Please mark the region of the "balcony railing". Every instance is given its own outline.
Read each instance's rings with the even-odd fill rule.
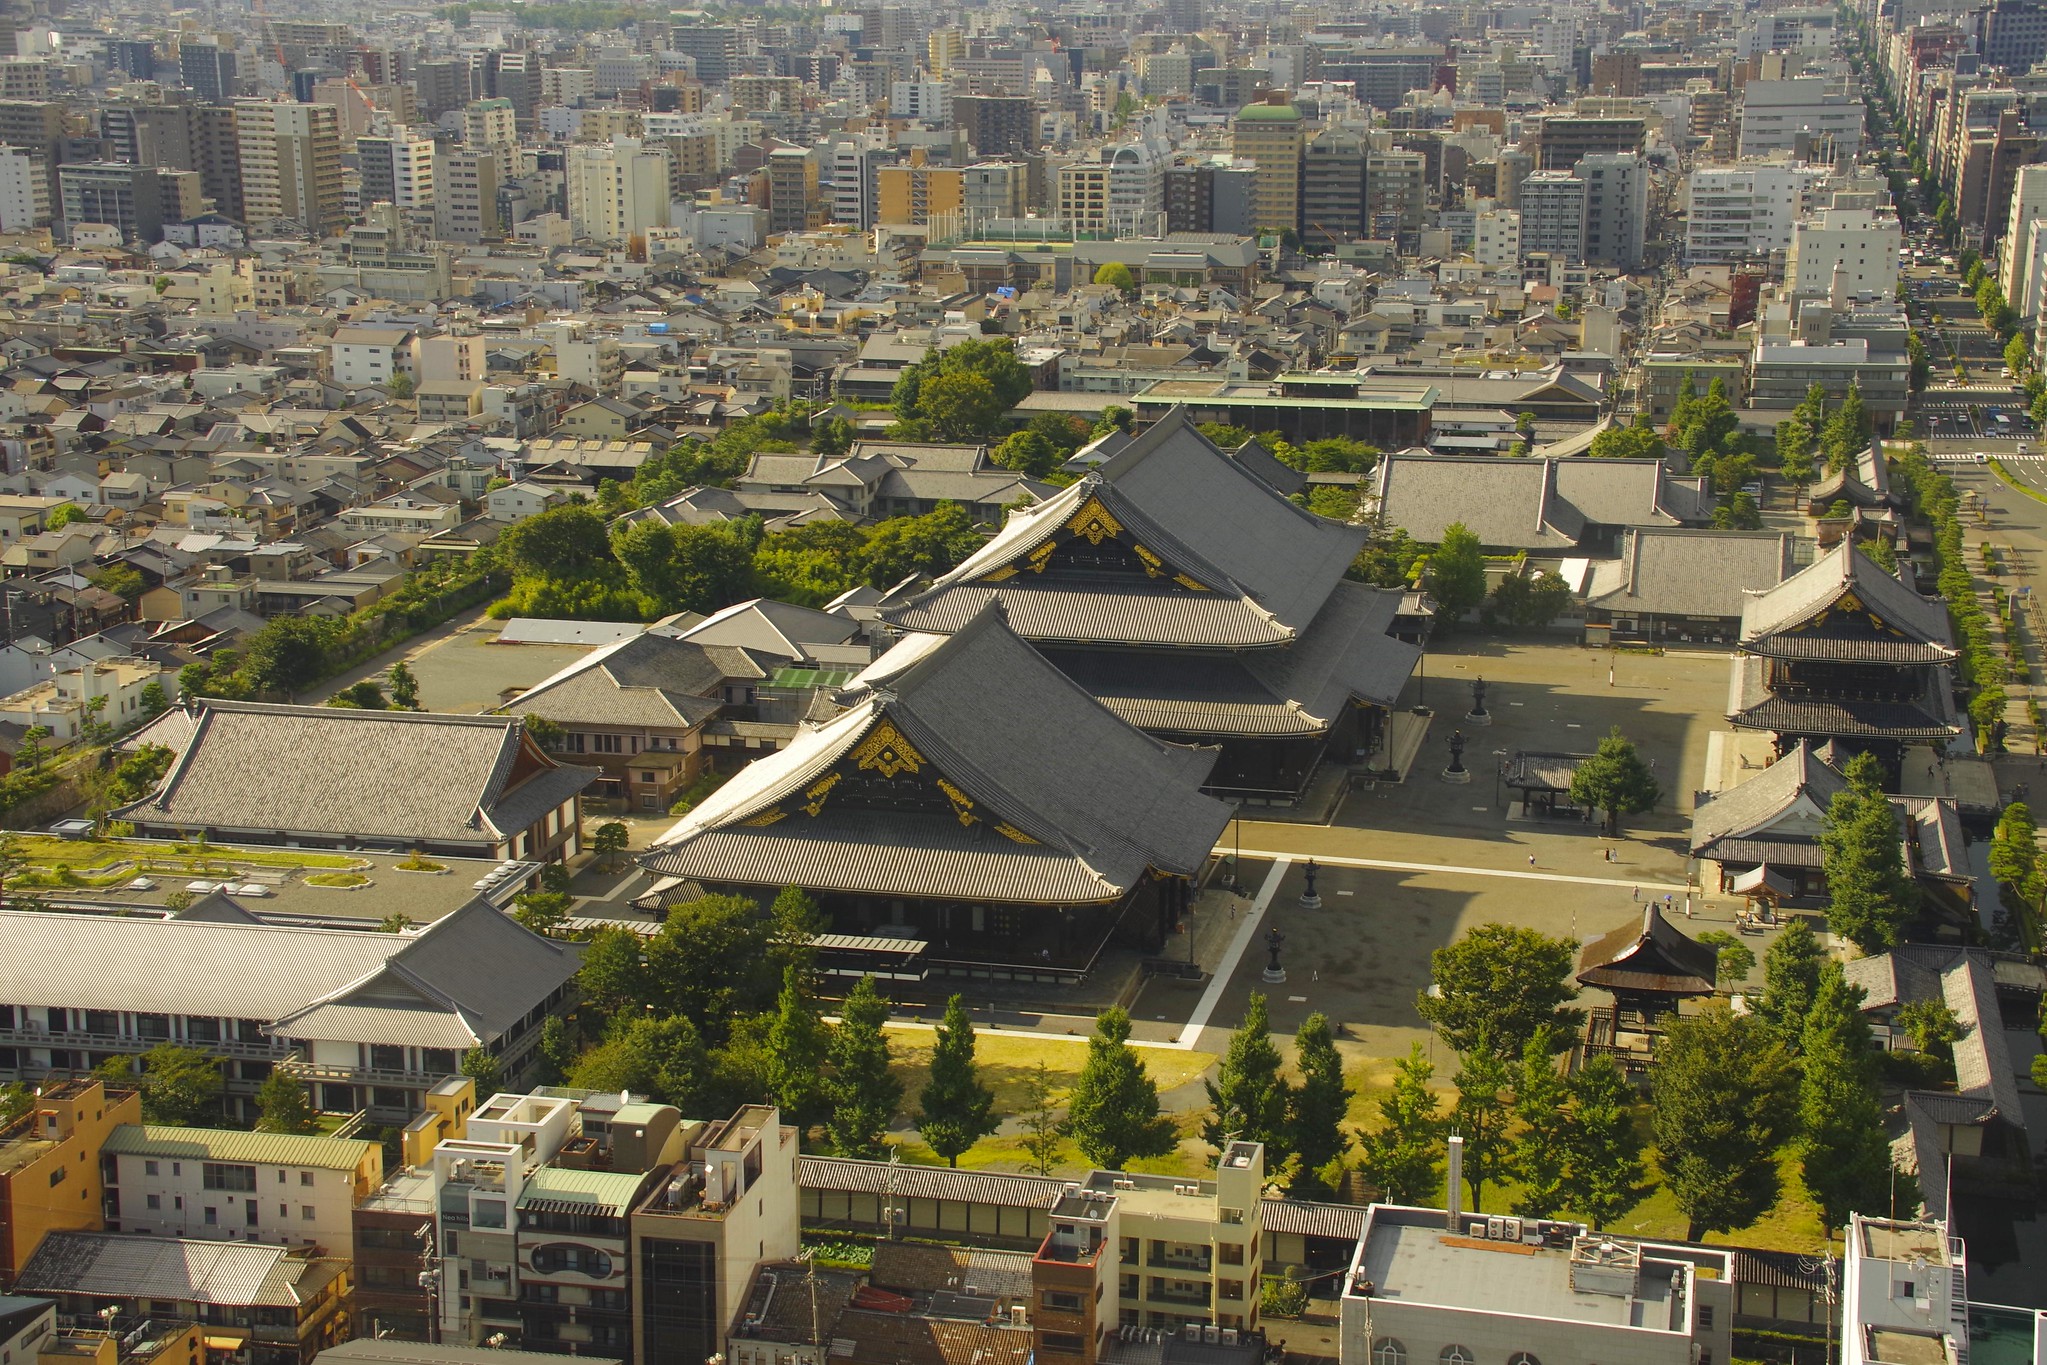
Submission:
[[[418,1087],[436,1083],[446,1073],[345,1065],[310,1061],[296,1051],[278,1060],[277,1070],[304,1080],[343,1083]]]
[[[135,1036],[70,1030],[57,1032],[38,1026],[28,1025],[11,1028],[0,1027],[0,1045],[36,1047],[75,1048],[113,1052],[141,1052],[165,1042],[176,1043],[221,1057],[282,1061],[284,1054],[281,1044],[270,1040],[254,1043],[228,1039],[206,1040]]]

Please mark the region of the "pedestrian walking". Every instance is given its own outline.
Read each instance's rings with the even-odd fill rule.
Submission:
[[[1531,868],[1535,867],[1537,862],[1536,855],[1532,853],[1530,853],[1527,860],[1528,864]]]
[[[1640,897],[1639,887],[1631,887],[1631,902],[1639,903]]]

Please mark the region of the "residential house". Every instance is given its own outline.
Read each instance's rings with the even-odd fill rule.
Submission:
[[[558,430],[560,434],[585,439],[622,440],[647,424],[647,413],[632,404],[613,398],[597,398],[568,408],[562,415]]]
[[[0,1283],[11,1284],[47,1234],[69,1230],[95,1230],[101,1227],[105,1192],[98,1153],[108,1135],[121,1125],[141,1122],[140,1095],[135,1089],[109,1090],[99,1078],[87,1074],[82,1078],[54,1078],[31,1094],[32,1103],[0,1132],[0,1203],[9,1213],[0,1223]],[[9,1007],[0,1007],[0,1069],[27,1075],[15,1045],[26,1030]]]
[[[106,1175],[106,1227],[109,1231],[204,1240],[246,1240],[320,1248],[316,1254],[354,1260],[353,1209],[380,1186],[384,1167],[381,1144],[363,1139],[197,1127],[125,1124],[113,1129],[100,1149],[100,1164]]]
[[[488,490],[484,497],[485,513],[496,522],[513,523],[567,502],[568,495],[562,488],[523,481]]]

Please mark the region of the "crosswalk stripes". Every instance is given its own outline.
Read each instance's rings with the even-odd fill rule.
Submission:
[[[1985,455],[1976,452],[1930,452],[1927,457],[1931,463],[1977,464],[1985,462]],[[2031,453],[2013,453],[1999,452],[1991,456],[2002,462],[2019,462],[2030,463],[2047,461],[2047,454]]]

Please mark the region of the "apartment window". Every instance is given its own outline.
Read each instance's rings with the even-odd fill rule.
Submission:
[[[59,1166],[49,1175],[49,1186],[54,1187],[64,1182],[68,1175],[67,1167]]]
[[[315,1206],[309,1205],[302,1205],[300,1216],[302,1221],[314,1221],[316,1217],[316,1213]]]
[[[594,734],[591,738],[593,752],[601,753],[618,754],[623,753],[622,737],[616,735]]]
[[[1440,1365],[1474,1365],[1475,1358],[1468,1348],[1458,1344],[1445,1346],[1439,1354]]]
[[[159,1174],[159,1166],[157,1161],[151,1160],[146,1160],[144,1164],[145,1170],[145,1175],[154,1177]]]
[[[315,1181],[313,1172],[308,1170],[303,1170],[299,1172],[299,1183],[301,1187],[310,1187],[314,1185]]]
[[[1698,1310],[1699,1327],[1709,1329],[1713,1327],[1715,1311],[1713,1306],[1701,1304]]]
[[[1080,1311],[1084,1305],[1082,1296],[1075,1293],[1048,1290],[1042,1294],[1042,1303],[1045,1308],[1073,1312]]]
[[[218,1224],[218,1212],[216,1207],[208,1206],[203,1209],[203,1224],[210,1226]]]
[[[146,1196],[146,1206],[149,1210],[158,1211],[161,1209],[161,1196],[156,1194],[150,1194]]]
[[[182,1196],[173,1196],[173,1209],[177,1211],[183,1211],[183,1206]]]
[[[279,1212],[278,1217],[286,1220],[289,1216],[289,1205],[281,1202],[278,1206]]]
[[[1231,1243],[1218,1243],[1217,1250],[1220,1263],[1227,1265],[1244,1265],[1244,1248],[1241,1244]]]
[[[1406,1348],[1399,1340],[1388,1337],[1381,1337],[1375,1342],[1372,1349],[1373,1365],[1406,1365]]]
[[[1238,1280],[1231,1280],[1225,1279],[1218,1282],[1217,1294],[1219,1299],[1228,1300],[1241,1300],[1243,1296],[1243,1282]]]
[[[256,1190],[256,1175],[254,1166],[228,1163],[206,1162],[203,1167],[202,1187],[209,1190],[249,1192]]]
[[[1241,1225],[1244,1220],[1243,1210],[1225,1207],[1221,1211],[1221,1222],[1226,1225]]]

